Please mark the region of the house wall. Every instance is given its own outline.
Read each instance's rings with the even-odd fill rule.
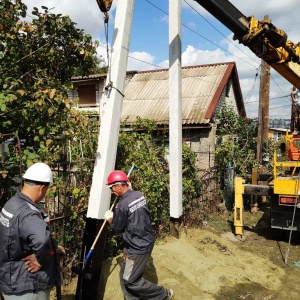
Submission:
[[[106,78],[107,77],[101,77],[100,79],[94,80],[86,80],[75,82],[73,84],[73,89],[68,92],[68,96],[70,100],[79,102],[78,101],[78,87],[83,86],[90,86],[94,87],[96,94],[96,103],[88,103],[88,101],[82,101],[86,103],[83,105],[77,102],[77,106],[79,110],[90,111],[98,111],[99,109],[101,96],[103,91]]]
[[[197,167],[199,168],[200,176],[205,176],[205,173],[209,172],[210,169],[214,168],[215,164],[216,135],[217,128],[217,124],[211,119],[210,128],[202,128],[195,130],[191,131],[186,137],[186,142],[190,145],[192,150],[196,153],[197,157]],[[223,105],[231,106],[236,113],[238,113],[238,109],[234,92],[233,87],[232,80],[230,79],[227,85],[224,89],[215,110],[215,114],[218,113]],[[185,136],[183,130],[183,137]]]
[[[78,103],[76,107],[80,110],[87,111],[96,111],[100,114],[101,101],[103,92],[106,84],[107,78],[106,76],[100,76],[97,78],[92,78],[74,81],[73,84],[73,89],[68,91],[68,96],[70,100],[74,101],[78,101],[78,87],[83,86],[90,86],[94,88],[96,93],[96,103],[88,103],[87,99],[82,99],[83,104]],[[125,87],[133,76],[134,76],[135,72],[128,72],[125,79]]]
[[[234,92],[233,88],[233,84],[232,79],[230,79],[227,84],[227,85],[224,89],[221,96],[217,106],[216,105],[215,114],[218,113],[223,105],[230,106],[233,108],[234,112],[236,112],[238,115],[238,109]]]
[[[185,141],[189,144],[192,150],[196,153],[197,157],[197,167],[199,168],[200,176],[205,176],[205,174],[215,167],[215,160],[216,138],[217,124],[214,123],[214,120],[211,119],[210,128],[200,128],[196,130],[190,131],[188,135],[185,136],[185,132],[183,129],[183,137]],[[227,84],[222,93],[219,101],[216,107],[214,114],[218,113],[223,105],[230,106],[233,108],[234,112],[238,113],[238,109],[234,92],[232,79],[230,79]]]
[[[216,138],[216,125],[211,123],[211,127],[207,128],[202,128],[190,130],[189,131],[183,130],[183,139],[191,148],[196,154],[196,164],[199,169],[200,176],[204,176],[207,171],[214,167],[215,162],[214,155],[216,143],[215,144]]]
[[[287,132],[287,130],[285,129],[279,129],[269,128],[268,133],[268,137],[273,139],[277,141],[281,140],[280,139],[285,137]]]
[[[183,141],[189,144],[191,148],[197,155],[196,160],[197,165],[202,175],[215,166],[215,161],[214,156],[216,144],[216,132],[217,126],[212,119],[210,123],[206,127],[190,129],[183,128]],[[227,84],[222,93],[218,104],[215,110],[215,113],[220,111],[220,108],[224,105],[233,107],[234,111],[238,113],[238,110],[234,92],[232,79],[230,79]],[[102,93],[104,89],[107,77],[103,76],[96,80],[88,79],[95,86],[96,92],[96,108],[95,105],[79,107],[80,110],[98,110],[100,116]],[[69,98],[75,100],[78,96],[78,86],[87,83],[83,81],[74,82],[74,89],[70,91]],[[125,87],[135,73],[132,72],[127,74],[125,82]]]

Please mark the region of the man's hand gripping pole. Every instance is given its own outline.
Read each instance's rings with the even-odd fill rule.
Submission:
[[[105,227],[107,220],[105,219],[94,241],[91,247],[84,260],[84,266],[86,266],[90,258],[91,254],[92,254],[96,244],[102,232],[104,227]],[[114,201],[109,210],[110,211],[112,212],[113,209],[118,200],[119,197],[116,197]],[[127,175],[128,179],[134,168],[134,166],[133,164],[129,171]]]

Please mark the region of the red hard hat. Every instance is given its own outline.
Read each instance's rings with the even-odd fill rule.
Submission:
[[[114,170],[116,171],[111,172],[108,177],[107,180],[107,187],[111,187],[114,183],[119,182],[127,182],[129,180],[127,176],[123,171],[119,170]]]

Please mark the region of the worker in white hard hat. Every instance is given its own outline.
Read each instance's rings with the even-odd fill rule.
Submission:
[[[49,218],[41,207],[36,204],[46,196],[49,186],[53,181],[52,172],[50,168],[47,164],[39,162],[34,164],[28,168],[23,177],[23,187],[10,199],[5,204],[0,213],[0,290],[4,296],[5,300],[22,299],[32,300],[36,299],[43,300],[50,300],[50,290],[55,286],[61,285],[61,280],[58,260],[57,257],[57,245],[50,232],[49,225]]]

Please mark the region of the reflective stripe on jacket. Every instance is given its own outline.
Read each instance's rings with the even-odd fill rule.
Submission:
[[[125,253],[136,254],[143,254],[151,252],[153,248],[154,244],[154,237],[152,231],[152,227],[149,209],[145,198],[141,192],[137,191],[128,190],[125,194],[122,195],[114,211],[114,216],[111,224],[109,225],[114,232],[123,234],[123,239],[125,243]]]

